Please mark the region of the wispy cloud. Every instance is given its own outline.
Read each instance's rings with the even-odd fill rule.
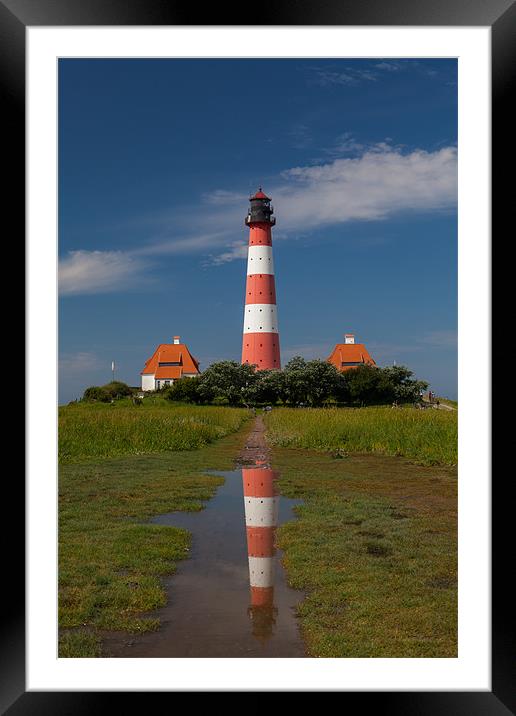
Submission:
[[[374,65],[376,69],[389,72],[395,72],[400,71],[403,67],[402,63],[395,61],[390,60],[386,61],[383,61]]]
[[[291,239],[301,231],[306,235],[311,230],[352,221],[380,221],[403,212],[448,210],[456,206],[457,198],[457,151],[455,147],[445,147],[431,152],[420,150],[408,152],[382,141],[354,157],[341,157],[315,165],[295,167],[284,171],[277,182],[267,187],[268,194],[272,195],[278,220],[286,237]],[[234,231],[235,221],[240,222],[241,206],[228,203],[218,211],[210,212],[209,221],[229,233]],[[223,262],[246,255],[234,250],[235,238],[228,242],[229,250],[224,251]],[[349,143],[350,150],[354,141],[351,135],[344,135],[341,141]]]
[[[340,158],[326,164],[292,168],[282,174],[286,184],[274,190],[275,202],[280,211],[283,229],[302,227],[306,228],[359,220],[381,220],[402,211],[414,211],[443,209],[455,206],[457,198],[457,151],[451,147],[432,152],[418,150],[405,154],[398,150],[392,150],[387,146],[380,146],[357,158]]]
[[[144,275],[145,262],[127,252],[119,251],[90,251],[80,250],[71,252],[59,262],[59,290],[62,295],[115,292],[130,287],[149,279]]]
[[[195,233],[191,235],[183,236],[172,236],[168,238],[161,238],[132,250],[129,255],[135,257],[147,257],[173,255],[190,254],[209,250],[218,245],[223,244],[227,241],[227,231],[223,231],[204,233]]]
[[[204,193],[201,198],[205,204],[215,205],[228,202],[233,202],[237,201],[240,203],[247,199],[247,195],[241,192],[222,190],[218,189],[210,192]]]
[[[386,58],[376,61],[371,60],[367,65],[355,66],[330,64],[322,66],[318,65],[307,68],[306,78],[309,85],[316,86],[327,89],[337,89],[347,87],[352,87],[373,82],[381,82],[398,73],[411,71],[416,72],[421,76],[437,79],[445,76],[438,65],[430,66],[417,60],[406,58]]]
[[[354,68],[347,66],[342,69],[335,67],[311,67],[309,77],[309,82],[324,87],[344,85],[356,85],[365,81],[380,81],[391,74],[409,71],[414,71],[431,78],[439,78],[441,75],[436,66],[430,67],[420,61],[408,58],[393,59],[388,58],[375,62],[371,61],[370,66]]]
[[[235,242],[228,250],[216,256],[212,256],[206,260],[205,265],[219,265],[230,262],[236,259],[243,259],[247,258],[248,246],[246,242],[240,242]]]
[[[373,82],[378,80],[378,74],[370,69],[364,68],[355,68],[347,66],[342,69],[334,67],[323,67],[315,66],[310,69],[310,77],[309,81],[314,84],[324,87],[345,86],[356,85],[362,82]]]
[[[345,132],[338,136],[334,143],[330,148],[325,150],[327,154],[336,155],[356,154],[363,153],[366,148],[365,145],[357,140],[351,132]]]
[[[124,251],[87,251],[83,250],[70,252],[59,261],[59,292],[61,296],[110,293],[125,290],[145,287],[154,284],[148,273],[155,265],[154,259],[165,256],[185,255],[211,251],[217,246],[225,246],[227,239],[227,232],[210,233],[156,240],[137,248]],[[224,263],[225,260],[215,261],[211,263]],[[235,254],[227,261],[239,257]]]
[[[305,236],[314,230],[353,221],[381,221],[402,212],[449,210],[457,204],[457,151],[455,147],[443,147],[433,151],[416,150],[408,151],[385,142],[366,147],[346,132],[336,142],[341,153],[349,152],[352,156],[341,156],[313,165],[288,168],[266,187],[272,197],[284,239],[293,239],[302,231]],[[158,257],[203,254],[205,265],[220,265],[246,257],[244,218],[247,194],[225,189],[216,189],[201,198],[199,204],[177,210],[167,223],[163,215],[159,215],[159,232],[136,248],[120,251],[72,251],[61,259],[59,269],[60,294],[73,295],[113,292],[141,286],[150,281],[148,274],[156,264]]]
[[[335,142],[331,146],[324,149],[325,153],[335,158],[348,155],[359,156],[369,153],[388,152],[392,152],[396,151],[402,153],[406,146],[400,144],[394,145],[390,137],[386,137],[381,141],[369,143],[358,141],[354,135],[350,132],[344,132],[336,138]]]

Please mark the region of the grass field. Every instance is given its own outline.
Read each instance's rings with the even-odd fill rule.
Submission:
[[[405,459],[368,454],[339,459],[332,458],[330,454],[298,449],[274,448],[273,464],[280,470],[282,495],[303,499],[303,504],[296,508],[297,519],[280,527],[278,536],[289,581],[296,588],[306,590],[307,596],[299,607],[300,626],[310,656],[325,657],[455,657],[457,653],[457,482],[455,468],[414,465]]]
[[[453,466],[457,464],[458,415],[456,411],[420,410],[409,408],[372,407],[368,408],[293,409],[276,408],[266,416],[267,438],[271,446],[304,448],[315,450],[353,452],[371,452],[388,455],[403,456],[424,465],[440,464]]]
[[[454,657],[457,653],[457,465],[457,412],[384,408],[352,409],[275,409],[266,416],[267,440],[273,447],[273,464],[280,470],[282,494],[304,500],[296,510],[298,519],[279,528],[279,545],[285,552],[284,562],[291,585],[308,593],[298,612],[309,655],[321,657]]]
[[[98,403],[94,404],[82,403],[60,407],[59,412],[59,460],[61,464],[102,459],[111,457],[196,449],[237,430],[248,417],[248,410],[209,406],[205,407],[176,405],[164,400],[149,402],[146,398],[141,406],[135,406],[127,400],[110,404]]]
[[[59,471],[59,595],[60,657],[101,656],[101,637],[104,630],[123,630],[136,633],[155,629],[160,625],[152,611],[166,602],[160,576],[174,572],[178,561],[188,556],[190,536],[186,531],[166,526],[145,523],[151,516],[175,510],[199,510],[221,482],[221,478],[204,474],[207,469],[230,469],[247,432],[247,412],[224,408],[208,408],[159,406],[148,409],[132,406],[80,406],[60,409],[60,454],[66,458]],[[118,453],[127,453],[122,457],[105,457]],[[146,449],[149,454],[131,454]]]
[[[311,656],[364,657],[451,657],[456,655],[457,575],[456,511],[457,412],[382,408],[347,409],[275,409],[265,416],[268,440],[273,447],[273,466],[281,471],[280,485],[284,495],[303,499],[297,519],[280,527],[278,534],[290,583],[308,593],[299,610],[301,629]],[[174,572],[178,561],[188,556],[190,537],[184,530],[146,522],[151,516],[176,510],[199,510],[221,482],[221,478],[205,474],[207,469],[230,469],[251,425],[248,411],[222,407],[177,406],[157,398],[138,407],[128,402],[94,405],[79,404],[60,408],[59,541],[59,592],[60,656],[102,656],[102,634],[113,629],[136,633],[158,628],[155,610],[166,602],[161,577]]]

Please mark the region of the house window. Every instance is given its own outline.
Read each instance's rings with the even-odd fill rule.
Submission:
[[[181,364],[181,362],[159,362],[159,367],[176,366],[180,366]]]
[[[355,366],[362,365],[362,362],[358,361],[354,361],[356,362],[342,362],[341,366]]]
[[[159,390],[161,386],[161,381],[159,380],[157,380],[155,381],[156,389]]]
[[[170,380],[165,380],[164,383],[164,387],[166,387],[170,386]]]

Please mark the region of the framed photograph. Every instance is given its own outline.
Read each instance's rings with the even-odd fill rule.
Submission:
[[[239,9],[232,18],[208,9],[200,25],[191,10],[165,3],[0,0],[2,83],[10,145],[16,150],[6,204],[26,217],[27,275],[27,459],[25,533],[17,526],[8,557],[12,608],[3,616],[1,707],[7,713],[88,713],[126,692],[141,692],[338,691],[388,713],[508,714],[516,712],[508,594],[502,578],[510,519],[502,515],[507,499],[491,480],[491,212],[500,220],[513,201],[499,178],[491,185],[491,165],[500,173],[509,166],[510,89],[514,87],[516,8],[515,2],[363,2],[341,7],[298,5]],[[283,506],[279,505],[267,446],[255,428],[240,448],[238,485],[249,504],[234,536],[206,511],[204,535],[192,523],[219,483],[186,481],[177,494],[166,492],[165,472],[207,470],[207,458],[189,466],[186,452],[236,429],[185,416],[189,429],[177,441],[175,462],[154,463],[154,478],[163,494],[144,498],[137,472],[158,449],[142,435],[136,437],[137,468],[123,463],[126,453],[94,436],[99,453],[83,447],[88,427],[72,415],[88,397],[104,413],[119,414],[124,400],[136,414],[156,396],[184,409],[178,384],[192,386],[209,364],[248,367],[274,376],[277,368],[308,371],[310,361],[340,376],[326,394],[280,393],[283,388],[253,387],[231,375],[227,394],[200,387],[199,409],[253,413],[271,432],[282,411],[336,410],[354,402],[372,415],[377,403],[399,418],[396,446],[383,451],[405,462],[394,492],[361,498],[360,469],[370,482],[387,469],[378,457],[355,466],[352,456],[365,444],[345,429],[337,442],[323,444],[330,469],[353,475],[342,500],[354,503],[319,540],[283,529],[279,545],[289,559],[289,585],[315,596],[301,614],[303,640],[284,617],[304,598],[266,575],[282,510],[301,504],[314,486],[295,478],[308,458],[291,463],[278,452]],[[211,574],[220,545],[247,538],[249,572],[237,587],[251,593],[248,609],[213,631],[235,645],[231,630],[249,623],[249,640],[236,647],[195,648],[195,634],[207,628],[211,589],[218,604],[228,604],[234,594],[179,570],[176,597],[185,627],[183,635],[173,613],[162,612],[163,623],[175,625],[176,649],[164,648],[154,615],[166,602],[156,585],[168,573],[163,564],[181,560],[190,548],[185,529],[207,544],[201,575]],[[458,412],[458,458],[440,432],[435,455],[399,446],[407,404],[435,417]],[[367,554],[372,572],[350,572],[347,592],[366,605],[354,611],[356,631],[343,634],[350,614],[328,608],[342,584],[341,573],[331,571],[331,555],[341,554],[343,524],[355,534],[347,564],[354,569],[356,548]],[[368,403],[351,378],[383,365],[386,379],[401,381]],[[240,274],[246,285],[243,332],[235,333],[229,308]],[[136,536],[129,528],[136,518],[184,529],[171,547],[152,525]],[[81,525],[100,518],[94,576],[86,572],[93,553],[81,540]],[[367,336],[339,310],[342,292],[363,306]],[[57,448],[58,409],[70,405],[68,443]],[[96,479],[99,458],[114,459],[109,488]],[[436,565],[421,567],[415,544],[423,541]],[[318,504],[331,524],[332,499],[320,488]],[[116,543],[117,570],[109,571],[103,549]],[[419,382],[401,374],[406,355],[414,361]],[[64,566],[58,567],[57,528],[66,537]],[[384,632],[367,630],[367,608],[384,624]],[[421,531],[405,533],[418,500]],[[318,558],[326,551],[327,579],[317,582]],[[107,503],[120,473],[134,475]],[[22,484],[12,484],[12,502],[24,504]],[[395,626],[401,604],[414,621]],[[415,338],[407,324],[423,316],[424,325]],[[337,334],[327,350],[321,339],[333,327]],[[279,342],[283,322],[299,326]],[[324,525],[313,510],[301,524]],[[293,297],[283,313],[284,280]],[[445,514],[457,514],[459,519],[441,530]],[[397,598],[386,602],[383,589],[398,590]],[[270,236],[274,235],[278,296]],[[140,605],[137,620],[126,605]],[[58,489],[58,463],[66,482]],[[192,603],[192,589],[204,597]]]

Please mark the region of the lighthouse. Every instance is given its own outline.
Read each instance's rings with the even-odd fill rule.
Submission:
[[[250,604],[248,608],[248,615],[253,625],[252,634],[261,641],[265,641],[272,635],[276,621],[277,611],[274,601],[275,533],[278,521],[279,496],[275,485],[276,473],[268,467],[242,469],[242,472],[250,583]]]
[[[249,239],[242,352],[242,364],[256,365],[257,370],[272,369],[281,369],[279,337],[272,245],[272,227],[275,223],[270,199],[260,188],[250,199],[250,207],[244,223],[249,227]]]

